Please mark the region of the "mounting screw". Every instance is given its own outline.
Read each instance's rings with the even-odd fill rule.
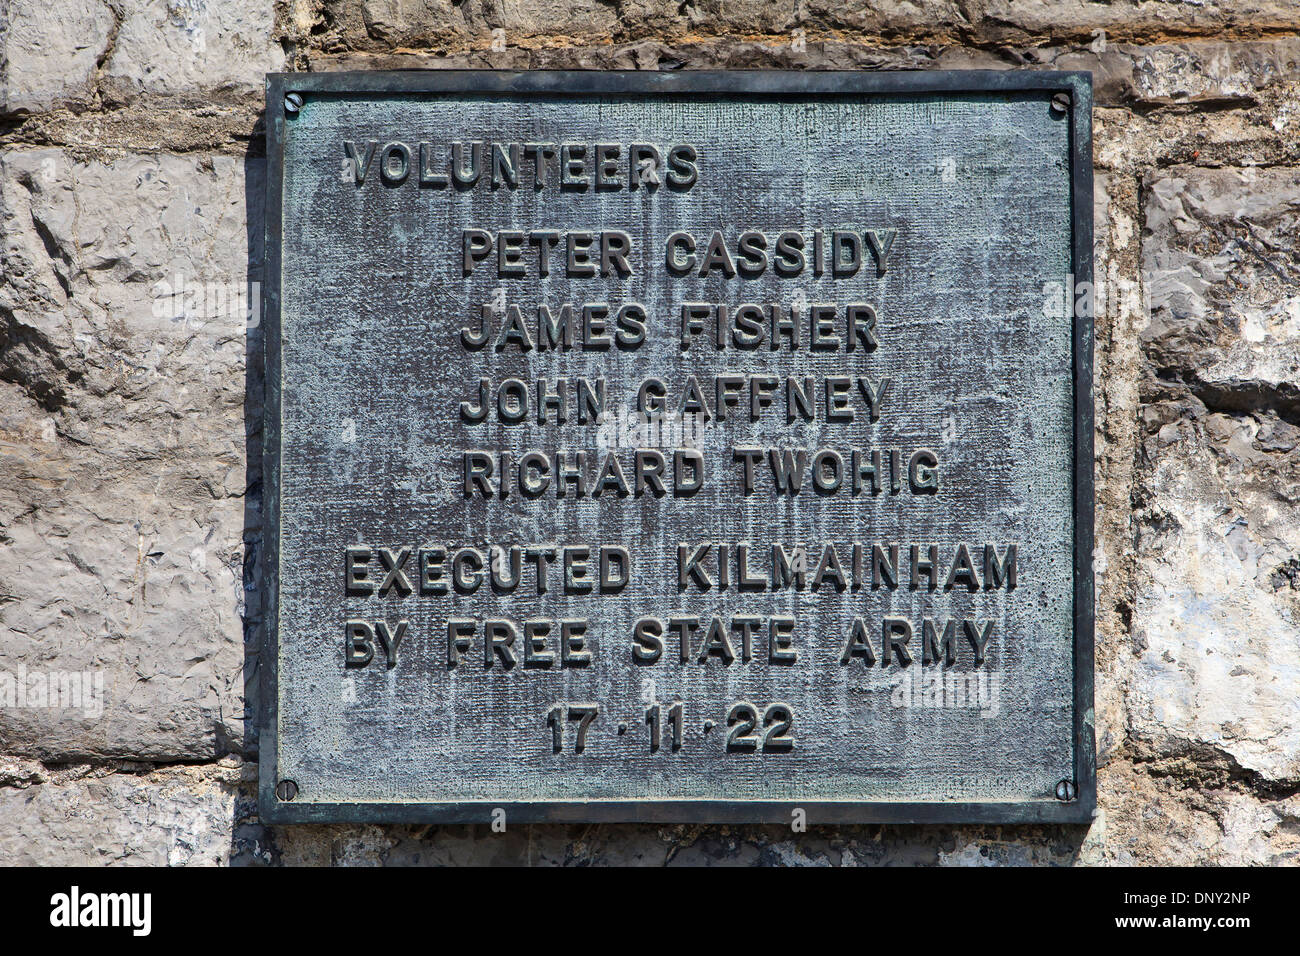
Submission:
[[[1066,115],[1069,111],[1071,103],[1071,97],[1069,93],[1063,92],[1054,94],[1050,102],[1051,111],[1059,115]]]
[[[293,780],[282,780],[277,784],[276,791],[277,798],[282,801],[286,802],[294,800],[299,791],[298,785]]]
[[[303,103],[303,98],[301,94],[297,92],[291,92],[285,95],[285,109],[288,114],[296,114],[300,109]]]
[[[1077,791],[1075,783],[1070,780],[1062,780],[1056,785],[1055,795],[1057,799],[1063,802],[1070,802],[1076,799]]]

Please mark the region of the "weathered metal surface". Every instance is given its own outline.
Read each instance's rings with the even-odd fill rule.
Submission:
[[[497,807],[511,820],[789,820],[797,807],[811,820],[1083,820],[1091,813],[1091,322],[1058,297],[1091,278],[1089,82],[1078,74],[780,75],[469,74],[274,76],[267,85],[270,134],[267,471],[273,579],[263,716],[262,805],[269,820],[489,820]],[[497,183],[489,144],[475,184],[448,183],[453,143],[502,144]],[[542,347],[537,306],[574,306],[573,347]],[[697,414],[647,429],[634,414],[646,381],[660,382],[668,407]],[[780,493],[771,456],[810,455],[800,492]],[[565,558],[579,567],[586,547],[593,581],[609,548],[609,586],[565,585]],[[567,421],[538,423],[537,381],[565,393]],[[674,486],[674,450],[704,466],[703,486],[688,494]],[[605,419],[583,422],[581,380],[605,383]],[[856,235],[860,268],[830,265],[836,231]],[[683,330],[683,302],[729,307],[720,349],[714,308]],[[927,660],[928,620],[938,644],[951,620],[954,662]],[[594,276],[580,253],[568,262],[569,234],[593,233]],[[586,495],[553,473],[585,453]],[[799,327],[799,348],[771,335],[773,309]],[[664,454],[664,495],[635,478]],[[522,459],[526,481],[552,469],[551,484],[531,496],[517,486]],[[789,232],[804,237],[803,267],[776,243]],[[700,620],[682,661],[679,618]],[[567,160],[588,179],[585,189],[559,182]],[[537,549],[557,552],[540,594]],[[777,546],[791,558],[795,583],[781,584]],[[530,402],[523,422],[512,422],[522,386]],[[652,658],[654,619],[663,630],[663,656]],[[476,346],[485,304],[492,336]],[[628,488],[602,467],[612,453]],[[444,588],[458,563],[465,586]]]

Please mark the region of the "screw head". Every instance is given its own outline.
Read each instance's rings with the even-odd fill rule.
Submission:
[[[1057,799],[1063,802],[1070,802],[1077,798],[1077,789],[1075,783],[1069,780],[1062,780],[1056,785],[1055,795]]]
[[[303,104],[303,98],[301,94],[297,92],[291,92],[285,95],[285,109],[287,113],[296,114]]]
[[[299,789],[297,784],[291,780],[282,780],[277,784],[276,793],[278,799],[285,802],[292,801],[298,795]]]
[[[1063,92],[1054,94],[1050,102],[1051,111],[1058,115],[1066,115],[1069,111],[1071,104],[1071,97],[1069,93]]]

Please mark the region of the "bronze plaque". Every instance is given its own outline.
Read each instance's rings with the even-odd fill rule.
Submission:
[[[268,80],[269,135],[266,472],[270,601],[263,671],[261,811],[271,821],[842,821],[1083,821],[1093,812],[1091,362],[1091,87],[1087,74],[434,73],[277,75]]]

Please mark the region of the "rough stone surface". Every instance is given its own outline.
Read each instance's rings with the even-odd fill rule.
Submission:
[[[0,114],[38,111],[60,105],[84,109],[95,100],[98,61],[107,49],[116,24],[110,5],[102,0],[12,0],[0,7]]]
[[[185,97],[190,102],[206,102],[235,93],[261,90],[263,73],[283,69],[283,50],[271,34],[275,14],[272,0],[242,0],[236,4],[206,0],[132,0],[121,5],[115,39],[102,68],[103,94],[110,103],[126,103],[143,94]]]
[[[1094,43],[1103,32],[1117,40],[1153,41],[1184,36],[1228,35],[1235,39],[1248,39],[1296,28],[1300,13],[1288,0],[1215,1],[1193,4],[1170,0],[1123,0],[1111,4],[1077,0],[887,0],[883,2],[824,0],[698,0],[689,4],[671,0],[629,0],[615,5],[588,0],[541,0],[528,4],[485,0],[327,0],[313,11],[303,2],[293,2],[289,22],[312,35],[311,43],[329,51],[488,44],[493,30],[504,30],[508,39],[551,45],[595,35],[606,39],[683,38],[722,35],[772,35],[802,30],[809,34],[844,33],[872,42],[962,42],[981,46],[1002,43],[1035,43],[1060,38]]]
[[[0,286],[0,427],[5,453],[0,459],[0,622],[6,633],[2,661],[11,672],[21,662],[34,673],[103,670],[103,715],[39,706],[0,708],[0,750],[56,761],[96,755],[176,760],[213,757],[243,747],[243,536],[245,525],[245,352],[258,338],[246,335],[250,262],[260,262],[260,215],[247,216],[246,191],[262,189],[263,162],[224,156],[129,156],[110,163],[76,163],[58,149],[0,152],[4,279]]]
[[[154,106],[162,112],[227,100],[263,89],[263,73],[284,68],[284,48],[274,34],[275,9],[273,0],[242,0],[236,4],[201,0],[49,0],[11,0],[0,8],[0,116],[63,108],[80,111],[102,104],[121,107],[145,95],[171,98]]]
[[[1300,224],[1300,7],[1289,0],[1113,0],[900,0],[878,3],[591,0],[295,0],[218,3],[195,0],[7,0],[0,20],[0,673],[104,673],[104,713],[0,706],[0,862],[405,865],[419,863],[876,865],[1271,864],[1300,862],[1300,736],[1295,649],[1300,640],[1300,365],[1300,298],[1294,254]],[[1100,812],[1090,828],[822,827],[802,835],[765,827],[478,827],[264,827],[256,818],[248,681],[255,677],[260,528],[259,441],[261,337],[227,306],[159,308],[157,284],[180,274],[214,292],[261,277],[262,71],[286,69],[394,68],[805,69],[1062,68],[1094,71],[1097,253],[1097,703]]]
[[[206,768],[186,768],[162,771],[147,775],[80,766],[44,776],[40,783],[0,787],[0,816],[6,823],[0,830],[0,860],[6,865],[211,865],[230,862],[236,831],[235,819],[239,797],[239,769],[228,764]],[[257,853],[256,839],[246,839],[240,831],[241,850],[251,857]]]
[[[1300,672],[1294,653],[1300,641],[1300,341],[1300,280],[1293,251],[1300,234],[1300,168],[1213,170],[1179,167],[1150,176],[1146,186],[1144,262],[1151,317],[1141,335],[1151,377],[1142,413],[1143,512],[1138,535],[1141,576],[1132,634],[1137,659],[1130,690],[1131,730],[1161,752],[1199,748],[1224,754],[1232,763],[1272,784],[1294,787],[1300,778]]]
[[[1300,415],[1300,277],[1295,264],[1295,247],[1300,235],[1300,167],[1223,169],[1212,170],[1178,167],[1151,176],[1146,185],[1144,257],[1151,318],[1141,338],[1159,377],[1183,381],[1210,406],[1237,405],[1243,410],[1271,409],[1293,424]]]

